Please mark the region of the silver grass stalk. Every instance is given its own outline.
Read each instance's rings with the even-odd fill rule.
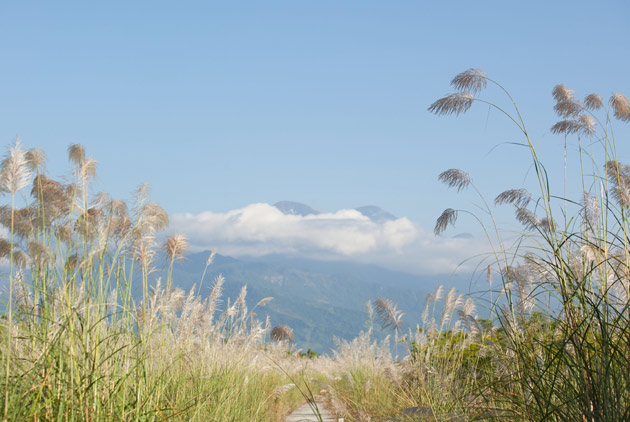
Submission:
[[[468,91],[476,93],[486,88],[487,84],[487,75],[482,70],[478,69],[471,68],[467,70],[458,74],[452,79],[451,84],[455,89],[462,91]]]
[[[223,292],[223,287],[225,280],[222,274],[219,274],[216,278],[210,294],[208,298],[208,303],[207,307],[210,318],[212,319],[214,314],[217,309],[219,305],[220,298]]]
[[[474,95],[470,92],[460,92],[451,94],[436,101],[429,106],[428,111],[438,115],[458,115],[464,113],[470,109],[474,101]]]
[[[428,299],[427,301],[425,304],[425,305],[422,316],[422,320],[423,326],[427,326],[426,325],[428,321],[429,305]]]
[[[370,327],[372,326],[374,317],[374,310],[372,306],[372,304],[370,300],[367,300],[364,309],[366,314],[368,318],[368,321],[370,325]]]
[[[21,140],[18,138],[10,148],[9,152],[3,161],[0,171],[0,192],[7,192],[14,195],[20,190],[30,184],[32,173],[31,173],[26,155],[26,151],[23,150]]]
[[[216,249],[215,249],[212,251],[211,252],[206,260],[205,265],[208,266],[212,265],[213,262],[216,255]]]
[[[512,189],[504,191],[495,198],[495,205],[509,204],[513,204],[517,207],[522,208],[527,206],[531,200],[531,194],[525,189]]]
[[[456,288],[451,288],[447,294],[440,322],[440,327],[446,327],[451,320],[452,316],[457,309],[462,305],[463,301],[463,297],[457,294]]]
[[[274,299],[273,298],[273,297],[266,297],[257,302],[256,305],[253,307],[256,308],[265,306]]]
[[[612,192],[613,196],[621,206],[626,206],[630,205],[630,166],[619,162],[615,160],[611,160],[605,163],[605,168],[609,181],[613,184]]]
[[[445,289],[443,285],[439,285],[435,292],[435,295],[434,300],[436,301],[440,301],[444,297],[444,293]]]
[[[628,99],[625,95],[618,93],[614,93],[611,97],[609,101],[613,109],[615,117],[625,122],[630,122],[630,103]]]
[[[402,318],[404,315],[403,311],[398,310],[397,305],[389,299],[380,297],[374,301],[374,305],[376,314],[380,321],[383,328],[385,329],[389,328],[393,329],[400,330],[401,326]]]
[[[21,269],[16,272],[15,277],[13,288],[13,300],[17,307],[17,309],[27,315],[31,313],[34,308],[32,294],[31,289],[25,284],[24,279],[24,273],[22,269]]]
[[[465,318],[471,317],[475,317],[477,309],[474,300],[471,298],[467,298],[464,302],[464,303],[462,307],[462,311]]]
[[[599,217],[599,204],[596,198],[585,191],[583,197],[582,212],[581,210],[583,220],[589,228],[595,228]]]
[[[243,285],[239,294],[239,295],[234,303],[234,305],[241,315],[243,315],[247,314],[246,298],[247,292],[247,285]]]
[[[451,208],[446,208],[437,220],[434,229],[434,233],[436,236],[441,234],[450,225],[454,225],[457,219],[458,213],[457,211]]]
[[[96,176],[97,162],[93,158],[89,158],[83,161],[79,167],[79,175],[81,180],[85,181]]]

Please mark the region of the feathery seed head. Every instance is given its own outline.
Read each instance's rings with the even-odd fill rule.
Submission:
[[[438,176],[438,180],[444,183],[449,187],[455,187],[458,192],[466,188],[470,185],[472,181],[468,173],[458,169],[450,169],[443,172]]]
[[[462,307],[462,311],[465,318],[466,319],[472,317],[474,318],[476,315],[476,310],[477,310],[475,302],[472,298],[467,298],[464,302],[463,306]]]
[[[14,248],[12,259],[13,257],[13,262],[14,264],[17,268],[22,269],[26,268],[29,263],[29,259],[27,255],[21,250],[15,250]]]
[[[611,160],[605,163],[605,169],[608,179],[613,185],[612,192],[613,196],[621,206],[626,206],[630,205],[630,166],[619,162],[615,160]]]
[[[174,235],[167,237],[167,239],[163,246],[163,248],[166,252],[169,259],[178,261],[183,262],[184,254],[189,245],[188,241],[186,236],[182,234],[174,234]]]
[[[443,285],[439,285],[434,294],[434,299],[435,301],[439,301],[443,299],[445,289]]]
[[[142,204],[148,200],[150,196],[151,189],[149,184],[148,183],[144,183],[140,185],[137,188],[134,193],[134,197],[138,204]]]
[[[531,200],[531,194],[525,189],[512,189],[504,191],[495,198],[495,205],[512,204],[520,208],[527,206]]]
[[[598,216],[599,218],[599,204],[595,197],[591,195],[584,191],[582,211],[582,216],[586,224],[591,228],[596,227]]]
[[[452,115],[450,114],[458,115],[469,110],[473,103],[474,99],[473,93],[469,92],[460,92],[451,94],[436,101],[429,106],[428,111],[438,115]]]
[[[487,84],[487,75],[482,70],[471,68],[467,70],[458,74],[452,79],[451,84],[455,89],[462,91],[469,91],[475,93],[480,91],[486,88]]]
[[[558,84],[553,88],[552,93],[553,98],[558,102],[570,101],[574,101],[574,91],[570,89],[564,84]]]
[[[28,238],[33,232],[35,227],[34,226],[35,217],[37,213],[34,209],[29,207],[13,209],[13,211],[9,205],[0,206],[0,223],[9,229],[12,229],[15,235],[22,238]]]
[[[86,157],[85,155],[85,151],[84,147],[80,144],[71,144],[68,148],[68,153],[69,161],[79,167],[84,163]]]
[[[540,222],[533,212],[528,209],[524,207],[520,207],[516,209],[516,217],[519,222],[525,226],[528,230],[534,230],[540,223]]]
[[[0,173],[0,192],[7,192],[13,195],[29,184],[32,174],[29,168],[28,161],[26,155],[26,151],[23,150],[21,141],[18,137],[11,147],[8,154],[2,162]]]
[[[46,158],[46,153],[41,149],[37,148],[33,148],[26,152],[26,158],[28,162],[31,169],[38,172],[42,172],[44,170],[44,166]]]
[[[34,178],[31,192],[31,196],[41,203],[45,208],[46,217],[60,217],[68,214],[69,209],[71,205],[71,197],[68,188],[61,183],[48,178],[43,174],[39,174]]]
[[[550,233],[554,230],[555,230],[555,225],[552,220],[546,217],[544,217],[540,219],[538,223],[538,227],[543,230]]]
[[[10,256],[11,248],[11,244],[9,240],[2,238],[0,238],[0,258],[7,258]]]
[[[111,211],[112,214],[119,217],[127,216],[128,212],[128,208],[127,204],[124,200],[118,199],[112,199],[109,204]]]
[[[572,117],[576,117],[581,113],[583,109],[583,105],[575,100],[569,101],[561,101],[557,102],[554,106],[554,111],[560,116],[564,118]]]
[[[554,134],[561,134],[568,135],[573,134],[580,133],[583,128],[581,123],[575,120],[563,120],[556,123],[552,126],[551,131]]]
[[[84,180],[95,177],[96,173],[97,162],[93,158],[89,158],[83,161],[79,167],[80,177]]]
[[[384,329],[389,328],[400,330],[401,326],[402,318],[405,314],[403,312],[397,309],[397,305],[391,300],[380,297],[374,301],[374,305],[377,316],[380,320],[381,324]]]
[[[55,227],[55,234],[57,239],[63,243],[67,245],[69,245],[72,241],[72,231],[69,227],[65,226],[59,225]]]
[[[144,204],[141,210],[141,218],[145,224],[147,224],[150,229],[154,231],[158,231],[163,229],[167,227],[169,223],[169,219],[168,215],[164,209],[158,204],[154,202],[150,202],[145,204]]]
[[[285,325],[276,325],[272,330],[270,334],[271,339],[277,342],[286,341],[293,343],[294,341],[294,332],[289,326]]]
[[[213,262],[216,255],[216,249],[214,249],[209,255],[207,259],[205,264],[206,266],[210,266]]]
[[[457,211],[451,208],[446,208],[437,220],[434,228],[434,232],[436,236],[444,232],[446,228],[450,225],[454,225],[457,219],[458,214]]]
[[[625,122],[630,122],[630,103],[628,99],[625,95],[618,93],[614,93],[610,99],[610,103],[613,108],[615,117]]]
[[[587,109],[592,110],[598,110],[602,108],[603,106],[603,101],[601,96],[595,93],[586,96],[585,99],[584,103]]]
[[[584,114],[579,116],[579,121],[581,125],[581,132],[586,135],[590,136],[596,133],[596,124],[593,118],[589,115]]]
[[[29,241],[27,244],[28,253],[30,257],[33,262],[44,266],[48,264],[51,259],[51,255],[50,251],[47,247],[40,243],[35,241]]]
[[[373,321],[374,311],[370,300],[367,300],[365,305],[365,309],[364,309],[369,321]]]

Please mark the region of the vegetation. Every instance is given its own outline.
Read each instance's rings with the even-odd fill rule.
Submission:
[[[472,187],[478,196],[480,213],[447,208],[436,222],[435,231],[439,235],[463,213],[473,216],[485,232],[492,251],[487,259],[488,295],[494,321],[476,319],[474,303],[465,301],[453,291],[446,296],[440,321],[427,316],[437,314],[426,309],[423,324],[403,339],[409,348],[410,360],[399,362],[395,376],[382,372],[362,384],[362,388],[345,389],[352,416],[347,420],[369,420],[365,415],[392,416],[386,405],[371,410],[363,404],[377,402],[385,395],[398,407],[413,402],[421,420],[612,421],[630,420],[630,301],[630,249],[628,209],[630,202],[630,166],[618,162],[613,129],[613,119],[630,122],[630,102],[623,94],[613,94],[606,107],[600,95],[590,94],[581,102],[567,86],[559,85],[554,88],[555,110],[561,120],[551,128],[551,132],[565,137],[564,194],[553,193],[548,174],[516,104],[506,89],[475,68],[456,75],[451,84],[458,91],[434,102],[428,109],[439,115],[458,115],[470,109],[477,101],[501,111],[524,136],[523,146],[530,157],[538,193],[519,188],[499,193],[494,205],[511,205],[524,228],[510,249],[495,222],[493,210],[467,173],[456,168],[440,173],[439,180],[459,191]],[[567,175],[567,142],[575,138],[581,175],[575,179]],[[512,111],[480,96],[490,83],[505,94]],[[427,300],[429,307],[443,297],[445,292],[439,290]],[[569,198],[567,192],[580,191],[579,198]],[[390,318],[389,326],[396,331],[400,326]],[[498,287],[492,283],[497,274],[501,278]],[[373,392],[374,379],[378,379],[379,390]],[[382,313],[393,315],[395,306]],[[456,309],[457,321],[451,319]]]
[[[95,161],[86,157],[80,144],[69,147],[69,157],[74,166],[74,180],[66,185],[48,178],[43,171],[45,155],[41,150],[24,150],[17,140],[3,162],[0,177],[1,189],[10,196],[10,204],[0,208],[0,221],[8,230],[9,238],[0,240],[0,253],[5,260],[8,286],[0,329],[1,385],[0,413],[4,420],[162,420],[266,421],[281,420],[288,409],[300,400],[298,392],[288,392],[286,373],[296,376],[305,370],[302,364],[284,353],[286,345],[263,344],[270,329],[269,324],[257,321],[252,310],[246,309],[246,287],[234,301],[221,304],[223,277],[216,278],[210,296],[202,301],[193,287],[189,293],[172,287],[172,269],[188,245],[183,235],[169,236],[162,246],[157,244],[156,233],[168,225],[168,216],[160,206],[149,200],[148,187],[138,188],[133,206],[104,194],[89,195],[89,181],[95,174]],[[161,248],[170,269],[165,280],[152,280],[151,275]],[[30,186],[30,198],[19,195]],[[16,206],[19,198],[25,201],[24,207]],[[270,298],[257,303],[262,307]]]
[[[630,122],[630,102],[623,94],[614,94],[606,105],[598,94],[588,94],[582,102],[564,84],[554,87],[555,110],[561,120],[550,129],[565,139],[563,194],[554,192],[546,169],[517,106],[508,91],[480,70],[469,69],[452,80],[456,92],[434,102],[428,109],[438,115],[462,114],[479,101],[502,112],[524,136],[521,145],[531,160],[536,194],[520,187],[498,194],[493,204],[511,206],[524,229],[510,248],[495,222],[493,209],[465,171],[451,168],[438,176],[443,183],[460,191],[473,188],[480,201],[479,213],[447,208],[437,221],[434,231],[439,235],[463,213],[475,217],[485,233],[492,251],[482,264],[486,268],[491,319],[478,319],[476,302],[444,287],[428,296],[422,320],[410,329],[404,325],[404,315],[393,301],[380,297],[366,307],[370,327],[351,341],[339,340],[331,357],[295,350],[293,329],[256,320],[254,310],[271,299],[265,298],[249,311],[244,286],[237,298],[221,303],[223,277],[216,277],[209,297],[202,299],[194,286],[188,293],[174,287],[173,268],[188,247],[184,235],[172,235],[160,246],[155,236],[168,225],[168,214],[149,199],[148,187],[139,188],[132,206],[103,194],[90,195],[89,187],[97,166],[78,144],[68,149],[74,169],[72,182],[63,184],[45,176],[43,150],[24,150],[19,140],[12,146],[0,169],[0,187],[10,201],[0,209],[0,220],[8,236],[0,241],[0,256],[4,258],[7,288],[0,328],[0,410],[4,420],[164,420],[279,421],[302,399],[315,406],[315,395],[324,393],[329,407],[348,422],[372,421],[384,418],[424,420],[630,421],[630,166],[618,162],[612,121]],[[574,178],[567,174],[567,144],[575,139],[581,176]],[[480,96],[490,84],[506,95],[510,109]],[[371,334],[375,321],[393,333],[395,356],[387,339],[378,342]],[[169,269],[163,281],[152,272],[161,249]],[[577,189],[580,198],[568,197]]]

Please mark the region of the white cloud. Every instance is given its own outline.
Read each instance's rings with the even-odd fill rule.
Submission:
[[[183,213],[172,215],[172,226],[176,231],[187,235],[194,249],[199,250],[217,248],[221,254],[236,256],[250,255],[259,256],[273,253],[290,254],[320,259],[344,259],[375,263],[391,268],[420,273],[442,273],[451,272],[465,259],[469,257],[471,250],[479,250],[480,244],[473,239],[451,239],[437,238],[406,218],[400,218],[382,223],[373,221],[356,210],[342,210],[332,213],[303,216],[284,214],[274,206],[264,203],[257,203],[223,213],[208,211],[197,214]]]

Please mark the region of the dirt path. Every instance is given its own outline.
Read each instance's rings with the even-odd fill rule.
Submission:
[[[286,418],[285,422],[318,422],[319,420],[312,409],[308,404],[304,404],[293,412]],[[339,419],[333,416],[329,411],[325,409],[323,402],[317,401],[316,403],[323,422],[343,422],[343,419]]]

